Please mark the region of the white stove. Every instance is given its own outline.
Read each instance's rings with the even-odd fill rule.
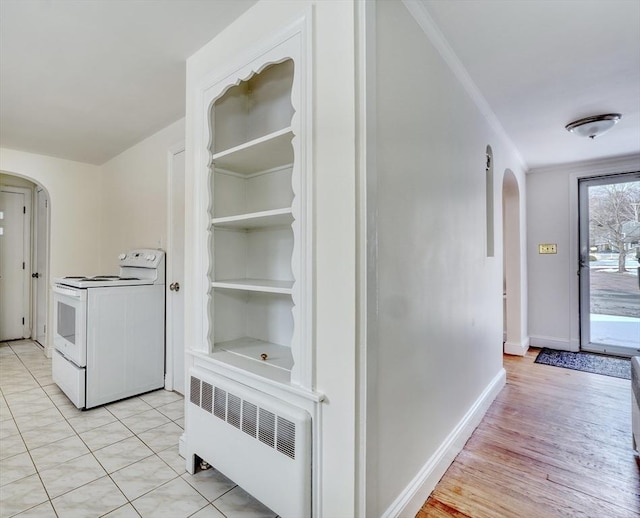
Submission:
[[[137,278],[114,276],[96,276],[92,277],[74,276],[65,277],[54,279],[56,284],[78,288],[105,287],[140,285],[153,284],[154,282],[150,280],[145,280]]]
[[[160,283],[164,284],[165,269],[164,264],[164,252],[159,250],[142,249],[120,254],[119,259],[120,275],[102,275],[90,277],[84,276],[69,276],[52,280],[56,284],[78,288],[105,287],[147,285]]]
[[[78,408],[89,408],[164,387],[164,361],[165,255],[163,251],[150,249],[135,249],[119,256],[120,275],[87,276],[71,276],[54,279],[52,289],[54,297],[54,350],[52,366],[53,379]]]

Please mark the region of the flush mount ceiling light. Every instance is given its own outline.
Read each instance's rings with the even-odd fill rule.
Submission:
[[[571,122],[564,127],[570,132],[580,136],[588,137],[592,139],[604,133],[610,129],[621,119],[622,115],[613,113],[614,114],[606,114],[587,117]]]

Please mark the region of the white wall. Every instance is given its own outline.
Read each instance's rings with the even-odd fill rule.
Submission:
[[[101,236],[102,273],[118,273],[117,257],[119,253],[134,248],[166,248],[168,231],[167,220],[168,154],[171,147],[184,142],[184,119],[181,119],[130,148],[101,166],[102,181],[101,204],[102,219]]]
[[[440,468],[446,468],[457,448],[448,444],[486,390],[486,406],[503,384],[502,355],[502,225],[501,210],[502,172],[508,167],[522,180],[523,168],[511,148],[497,135],[402,2],[377,1],[377,69],[377,179],[368,200],[370,224],[377,225],[376,247],[371,247],[370,267],[376,268],[377,304],[369,308],[370,331],[368,351],[368,445],[367,516],[394,515],[403,508],[405,516],[418,510],[401,498],[410,498],[416,485],[435,483],[439,476],[433,466],[446,449]],[[490,144],[494,155],[495,258],[486,256],[485,148]]]
[[[263,0],[255,5],[211,42],[187,61],[187,92],[191,92],[206,76],[222,77],[231,71],[227,69],[230,56],[245,56],[251,60],[251,50],[260,40],[268,39],[313,7],[313,137],[313,175],[315,202],[314,268],[315,286],[315,357],[317,390],[327,395],[323,404],[321,476],[317,487],[322,487],[321,502],[323,516],[337,518],[355,516],[355,390],[355,167],[354,2],[273,1]],[[193,207],[194,148],[202,143],[193,142],[193,99],[187,96],[186,174],[187,178],[187,207]],[[196,293],[192,267],[198,246],[194,226],[194,214],[187,211],[187,273],[185,293]],[[186,343],[194,343],[197,326],[192,317],[196,305],[203,301],[186,297]]]
[[[614,159],[563,165],[530,171],[527,175],[527,215],[529,307],[529,332],[532,346],[546,347],[568,350],[579,350],[578,259],[578,178],[640,170],[640,155]],[[557,254],[539,255],[536,247],[543,243],[557,243]]]
[[[184,118],[155,134],[101,166],[86,164],[2,148],[0,152],[0,172],[25,178],[43,187],[48,194],[50,202],[50,252],[49,279],[66,275],[117,273],[117,253],[127,249],[137,247],[165,247],[167,240],[167,151],[174,145],[184,141]],[[52,329],[52,307],[49,299],[47,328]],[[52,346],[51,333],[47,333],[47,349]]]
[[[89,275],[98,274],[100,266],[100,207],[101,169],[97,166],[2,148],[0,152],[0,171],[26,178],[43,187],[48,194],[50,203],[50,248],[49,279],[60,276],[84,274]],[[52,329],[52,307],[49,299],[47,329]],[[47,333],[47,348],[51,347],[51,334]]]

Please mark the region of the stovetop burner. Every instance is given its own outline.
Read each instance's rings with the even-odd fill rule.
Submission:
[[[84,282],[90,282],[94,281],[99,282],[104,282],[127,281],[137,281],[142,280],[138,277],[122,277],[115,275],[101,275],[92,277],[78,276],[70,276],[64,277],[64,279],[77,281]]]
[[[135,249],[119,255],[119,272],[112,274],[82,275],[71,275],[52,280],[63,286],[80,289],[106,288],[110,289],[122,286],[132,287],[137,286],[144,286],[152,284],[164,284],[165,273],[164,262],[164,252],[160,250],[144,249]]]

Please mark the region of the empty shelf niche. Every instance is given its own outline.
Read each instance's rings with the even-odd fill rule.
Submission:
[[[213,135],[213,155],[218,154],[289,127],[294,113],[291,99],[294,65],[291,59],[279,63],[268,65],[247,79],[230,88],[214,102],[211,111]]]
[[[291,265],[291,259],[293,248],[293,232],[290,226],[270,226],[245,229],[241,228],[214,227],[214,275],[212,286],[219,287],[221,282],[227,287],[234,282],[238,284],[238,289],[247,289],[247,286],[254,286],[253,291],[260,291],[260,286],[264,286],[264,291],[277,291],[289,294],[294,281]]]
[[[238,365],[250,370],[260,369],[266,366],[288,371],[293,367],[293,359],[290,348],[293,332],[293,319],[292,314],[293,302],[291,296],[277,293],[266,293],[218,288],[214,290],[214,353],[229,353],[250,362]]]
[[[246,175],[231,171],[215,168],[213,174],[213,219],[218,218],[286,208],[290,208],[294,197],[292,186],[292,166],[290,160],[286,165]],[[291,143],[287,144],[291,149]]]

